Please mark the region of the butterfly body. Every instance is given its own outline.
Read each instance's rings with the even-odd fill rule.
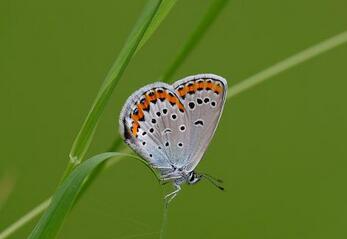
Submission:
[[[227,87],[227,83],[225,79],[219,76],[211,74],[201,74],[190,76],[176,82],[172,85],[160,82],[154,83],[141,88],[130,96],[124,106],[120,115],[120,134],[128,145],[148,162],[151,167],[159,171],[162,182],[172,182],[177,189],[166,197],[173,198],[179,192],[181,183],[193,184],[197,182],[201,179],[202,175],[198,175],[194,170],[206,150],[209,143],[212,138],[221,115],[226,97]]]

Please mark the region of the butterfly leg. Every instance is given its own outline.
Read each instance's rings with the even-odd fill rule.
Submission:
[[[178,179],[182,177],[180,176],[170,176],[172,177],[164,176],[166,177],[161,177],[160,179],[160,183],[163,185],[167,184],[167,183],[176,179]]]
[[[168,194],[164,197],[165,203],[166,201],[166,205],[167,207],[169,203],[175,198],[177,194],[181,189],[180,185],[176,184],[174,184],[175,188],[176,189],[172,192]]]
[[[174,173],[170,173],[172,174],[167,174],[162,176],[162,177],[159,178],[164,181],[175,179],[181,178],[183,176],[179,175],[178,175]]]

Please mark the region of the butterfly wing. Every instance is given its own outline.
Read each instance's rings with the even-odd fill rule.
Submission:
[[[195,168],[203,156],[214,134],[222,113],[227,93],[227,83],[225,79],[219,76],[211,74],[198,74],[200,75],[190,76],[178,81],[173,84],[175,91],[186,110],[184,114],[185,118],[183,121],[186,126],[184,141],[183,140],[184,147],[181,152],[180,157],[176,163],[177,167],[183,167],[185,171],[190,172]]]
[[[175,82],[172,86],[164,83],[156,83],[148,85],[142,88],[129,97],[122,110],[119,123],[121,135],[127,144],[146,160],[154,168],[159,168],[162,175],[173,170],[173,168],[182,168],[188,172],[192,171],[200,161],[209,143],[213,136],[221,115],[226,97],[227,83],[224,79],[218,76],[210,74],[203,74],[201,75],[191,76]]]
[[[152,84],[146,86],[137,91],[129,97],[122,110],[120,116],[120,133],[127,144],[147,161],[154,168],[159,168],[161,173],[170,172],[180,156],[180,149],[178,143],[183,141],[185,135],[179,133],[179,126],[184,124],[185,116],[185,109],[180,99],[176,94],[172,86],[161,82]]]

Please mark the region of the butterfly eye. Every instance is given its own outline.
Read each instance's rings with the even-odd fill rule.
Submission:
[[[189,181],[190,183],[194,183],[196,181],[196,177],[195,173],[191,173],[189,176]]]

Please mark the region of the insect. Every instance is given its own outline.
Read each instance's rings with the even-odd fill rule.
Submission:
[[[199,173],[194,171],[199,162],[202,158],[213,136],[221,116],[226,98],[227,90],[227,83],[225,79],[219,76],[212,74],[200,74],[187,77],[177,81],[171,85],[160,82],[154,83],[143,87],[131,95],[126,102],[121,112],[119,121],[120,127],[120,133],[125,142],[147,162],[151,168],[157,170],[160,174],[160,179],[162,183],[172,182],[175,190],[164,197],[169,202],[174,198],[181,189],[181,184],[186,183],[190,185],[197,183],[204,177],[221,189],[224,189],[216,183],[221,181],[207,174]]]

